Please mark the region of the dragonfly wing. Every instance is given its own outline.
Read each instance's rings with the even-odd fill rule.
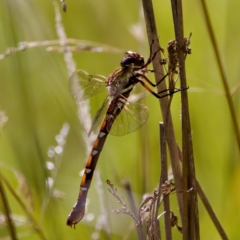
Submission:
[[[92,75],[82,70],[76,70],[72,75],[70,79],[70,89],[73,96],[76,102],[80,102],[106,90],[107,88],[107,83],[106,85],[107,78],[103,76],[99,75]]]
[[[100,124],[102,123],[103,119],[106,114],[109,104],[108,105],[109,101],[109,97],[107,97],[104,102],[103,104],[96,114],[93,121],[92,126],[89,132],[89,136],[91,133],[92,132],[97,129]]]
[[[135,131],[145,124],[148,118],[149,112],[148,113],[148,108],[144,105],[137,103],[132,103],[126,102],[125,106],[121,112],[117,117],[114,122],[110,131],[111,134],[114,135],[121,136]]]

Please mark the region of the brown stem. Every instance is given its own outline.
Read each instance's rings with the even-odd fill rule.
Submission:
[[[159,182],[160,186],[159,187],[159,196],[158,201],[160,197],[161,185],[164,183],[168,180],[168,171],[167,160],[166,147],[165,128],[164,123],[160,123],[160,140],[161,158],[161,178]],[[166,240],[171,240],[172,238],[171,226],[170,217],[170,205],[169,196],[165,196],[163,200],[165,215],[164,213],[165,231]]]
[[[193,150],[191,132],[190,119],[189,115],[188,98],[187,91],[181,91],[182,111],[182,152],[183,186],[183,190],[186,191],[193,187],[191,194],[183,194],[183,205],[184,213],[182,221],[183,227],[183,239],[194,239],[199,240],[200,238],[199,224],[198,207],[196,187],[195,167],[194,162]],[[187,86],[185,67],[185,59],[182,47],[184,43],[183,22],[182,8],[182,4],[181,0],[171,0],[173,17],[175,33],[176,40],[178,45],[177,48],[180,72],[181,88],[186,88]]]
[[[182,205],[183,207],[182,200],[182,194],[178,194],[182,190],[181,171],[179,158],[178,147],[176,142],[174,130],[172,120],[171,113],[169,110],[168,120],[168,124],[166,132],[166,136],[170,157],[173,173],[176,185],[178,202],[181,215],[182,216],[183,212]],[[153,48],[153,52],[158,50],[160,48],[159,43],[158,35],[156,27],[154,15],[153,10],[152,1],[148,0],[142,0],[143,6],[146,25],[149,43],[151,44],[154,40]],[[160,54],[157,54],[153,61],[154,72],[155,74],[156,83],[162,78],[163,74],[163,68],[160,62],[160,58],[161,60]],[[160,103],[161,111],[164,119],[166,119],[167,114],[168,110],[168,98],[167,97],[159,99]],[[158,92],[162,91],[166,89],[166,82],[162,81],[158,86]]]

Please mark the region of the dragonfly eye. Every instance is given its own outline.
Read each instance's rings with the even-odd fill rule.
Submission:
[[[124,58],[121,62],[122,63],[120,63],[122,67],[128,67],[132,65],[134,67],[140,67],[144,65],[144,58],[138,54],[131,52],[127,52]]]

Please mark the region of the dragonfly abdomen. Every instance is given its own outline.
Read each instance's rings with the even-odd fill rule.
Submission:
[[[74,225],[75,226],[83,217],[85,213],[85,206],[88,190],[89,190],[96,165],[106,139],[112,125],[116,117],[112,114],[106,114],[106,115],[101,126],[99,133],[93,145],[92,151],[91,152],[88,158],[82,178],[80,186],[80,189],[77,201],[72,210],[72,211],[68,217],[67,221],[67,225],[70,226]]]

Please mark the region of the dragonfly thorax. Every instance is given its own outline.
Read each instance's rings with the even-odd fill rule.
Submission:
[[[134,75],[133,71],[131,69],[125,70],[127,69],[119,69],[109,76],[108,81],[108,88],[109,96],[112,100],[113,99],[117,97],[121,94],[121,95],[128,91],[133,89],[134,85],[135,85],[131,80]]]

